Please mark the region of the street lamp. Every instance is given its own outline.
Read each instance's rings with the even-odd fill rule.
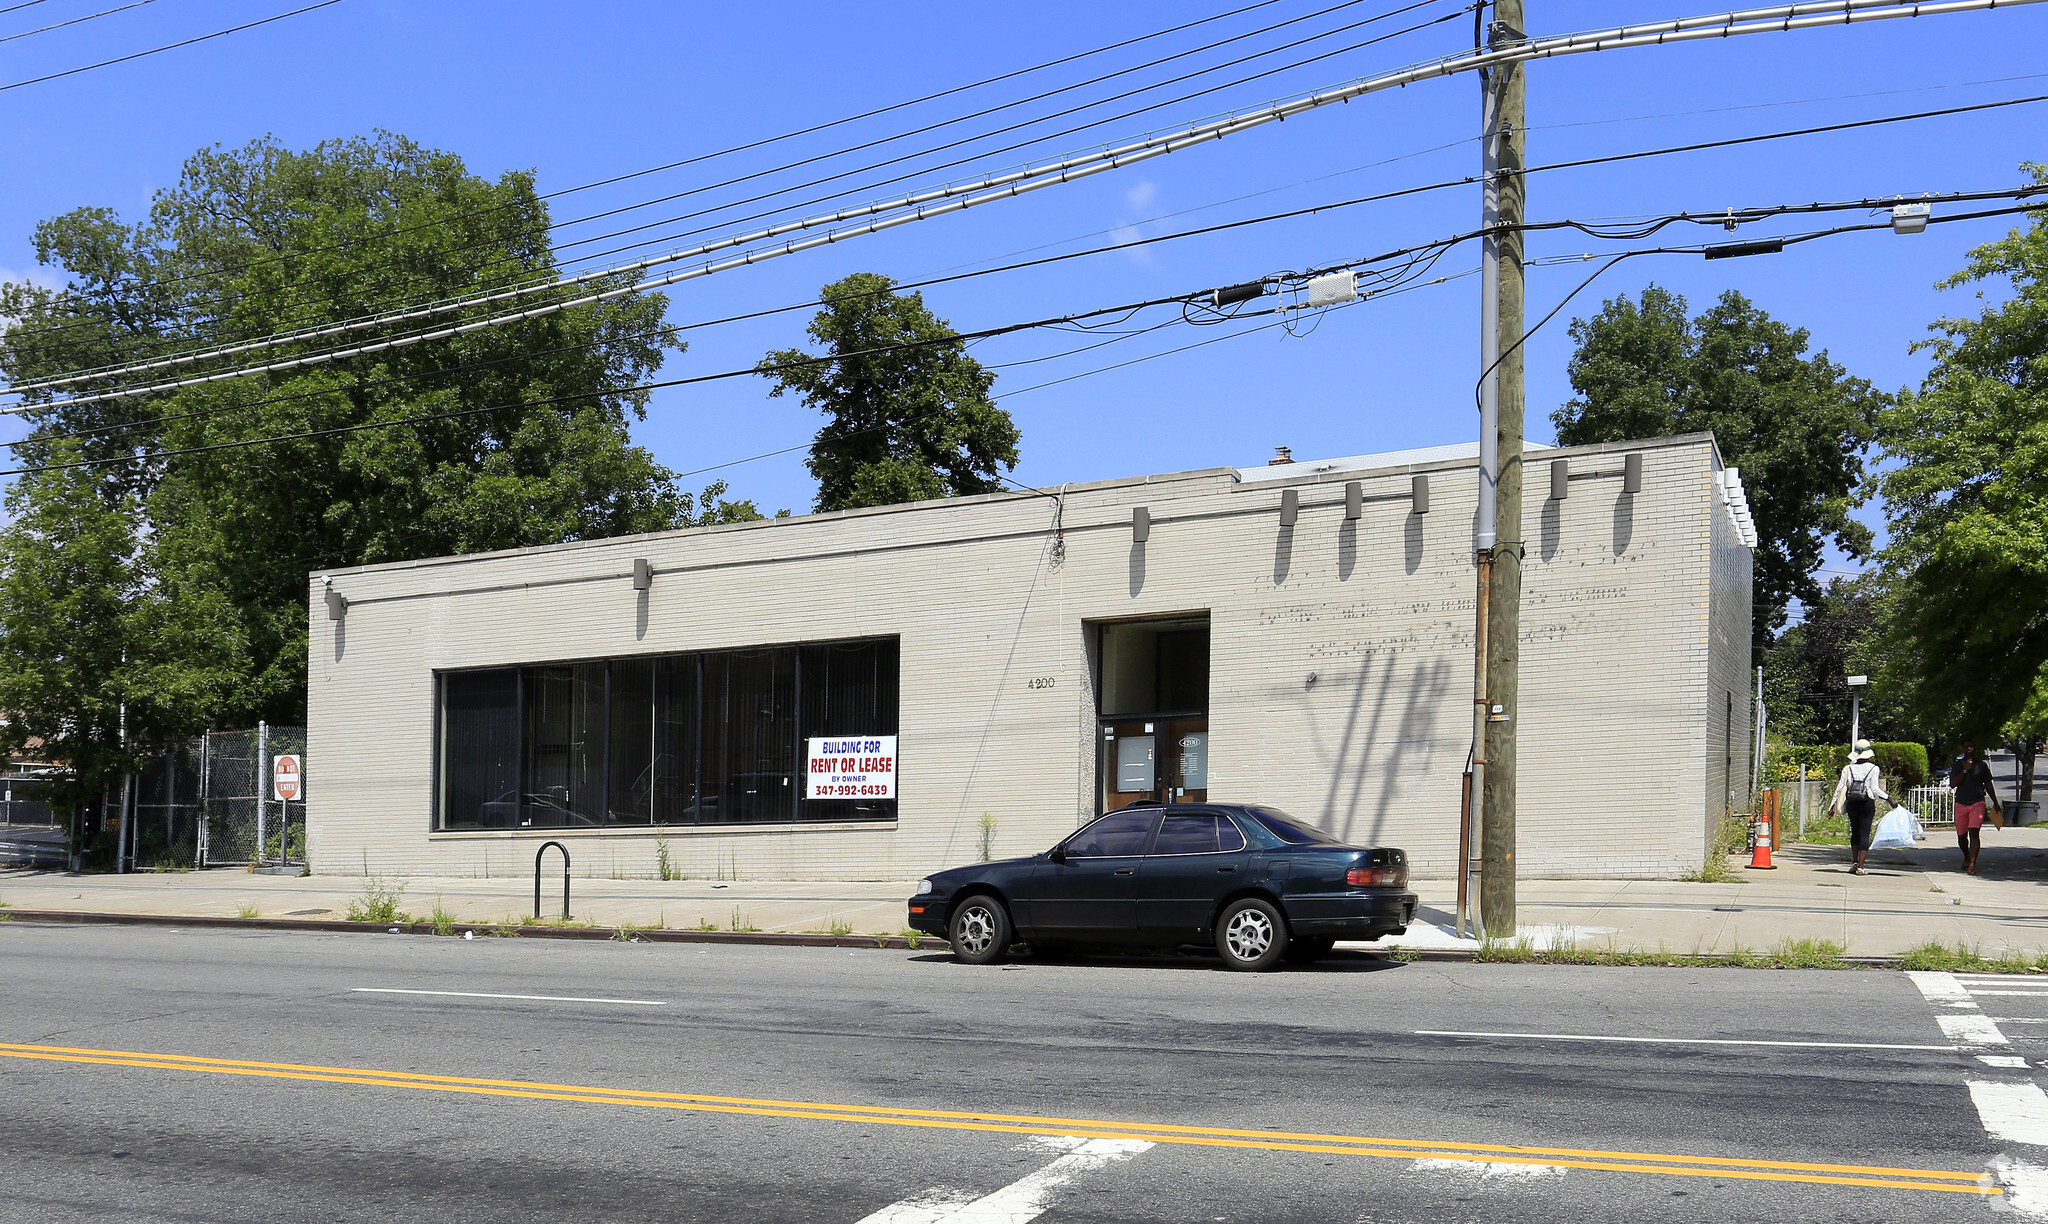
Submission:
[[[1850,740],[1852,753],[1856,742],[1860,737],[1860,702],[1862,690],[1868,685],[1868,675],[1853,675],[1845,678],[1850,690],[1852,707],[1851,714],[1852,723]]]

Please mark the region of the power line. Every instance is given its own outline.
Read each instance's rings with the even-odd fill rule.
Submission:
[[[862,216],[881,216],[860,225],[753,251],[633,285],[422,334],[418,337],[343,350],[344,356],[449,336],[657,288],[944,215],[1117,169],[1378,91],[1466,71],[1564,55],[1753,33],[1987,9],[2043,0],[1949,0],[1939,5],[1897,0],[1828,0],[1535,39],[1494,49],[1466,51],[1403,70],[1106,149],[888,201],[882,201],[726,238],[711,244],[563,279],[559,287],[614,276]],[[297,335],[304,339],[440,313],[538,291],[522,289],[471,297],[464,301]],[[315,362],[303,359],[251,369],[250,373]],[[16,392],[78,380],[73,378],[8,388]],[[249,345],[212,353],[217,356],[261,346]],[[1715,147],[1716,141],[1691,147]]]
[[[57,79],[133,60],[264,25],[336,4],[342,0],[318,0],[317,3],[266,18],[142,51],[55,73],[0,85],[0,92]]]
[[[914,106],[1181,31],[1275,4],[1281,0],[1261,0],[1254,4],[1046,62],[839,119],[672,162],[537,195],[538,199],[545,200],[743,152]],[[1364,1],[1347,0],[1342,4],[1165,57],[1018,100],[885,137],[820,156],[829,157],[898,140],[1000,110],[1075,89],[1266,32]],[[396,229],[379,236],[379,241],[387,241],[403,235],[441,227],[449,222],[490,215],[517,206],[508,204],[460,212],[434,221]],[[350,247],[355,243],[335,243],[305,251],[262,257],[242,266],[242,270]],[[553,230],[678,197],[671,195],[611,210],[550,224],[547,228]],[[741,176],[699,190],[706,190],[755,179],[822,159],[814,157]],[[168,278],[158,284],[170,285],[230,270],[222,267]],[[260,292],[264,295],[287,291],[296,286],[287,285]],[[64,329],[41,329],[31,334]],[[480,244],[456,248],[464,251]],[[243,295],[238,301],[259,295]]]
[[[133,2],[111,9],[67,20],[43,27],[11,35],[0,37],[0,43],[11,42],[19,39],[92,20],[149,4],[156,0],[133,0]]]
[[[967,332],[958,332],[857,351],[755,366],[520,402],[455,410],[278,435],[105,458],[0,470],[0,476],[100,467],[238,449],[277,442],[299,441],[499,412],[628,395],[646,391],[758,375],[836,362],[850,358],[945,345],[1075,322],[1084,319],[1131,312],[1153,306],[1196,301],[1207,294],[1195,292]],[[1891,228],[1889,220],[1820,230],[1775,240],[1774,249],[1837,235]],[[1708,243],[1620,252],[1594,276],[1627,258],[1655,254],[1704,254],[1712,258],[1716,248]],[[1931,218],[1930,225],[2026,213],[2041,206],[2021,206]],[[1482,236],[1486,231],[1474,231],[1357,263],[1382,262],[1397,255],[1451,246]],[[1594,278],[1590,276],[1536,326],[1540,328]],[[1281,313],[1290,308],[1283,306],[1246,314]],[[1541,223],[1540,228],[1554,228],[1574,222]],[[1292,273],[1286,279],[1304,280],[1308,274]]]
[[[5,7],[0,7],[0,15],[31,7],[46,1],[44,0],[23,0],[19,2]]]
[[[557,255],[568,247],[583,245],[678,221],[684,222],[1006,133],[1208,73],[1350,29],[1428,6],[1441,0],[1424,0],[1339,28],[1180,76],[959,139],[784,188],[556,246]],[[389,308],[340,323],[278,334],[223,348],[218,344],[158,359],[150,364],[154,369],[186,364],[216,356],[264,349],[315,336],[341,334],[378,326],[395,318],[418,318],[460,309],[486,301],[504,300],[545,291],[558,285],[574,284],[619,274],[619,269],[605,268],[593,272],[565,276],[560,274],[482,293],[471,292],[413,306]],[[1009,107],[1021,105],[1264,33],[1363,2],[1352,0],[1293,19],[1012,102],[851,147],[605,212],[548,226],[552,229],[725,187],[944,127]],[[964,164],[977,159],[1031,146],[1226,89],[1406,34],[1450,18],[1438,19],[1394,33],[1113,116],[992,150],[848,189],[780,206],[785,208],[802,208],[905,181],[908,178]],[[601,259],[658,243],[666,243],[712,231],[711,226],[629,244],[582,258]],[[722,241],[701,251],[669,255],[652,263],[670,262],[694,253],[704,253],[739,243]],[[776,215],[773,211],[756,213],[719,223],[722,225],[739,224]],[[502,257],[486,261],[471,273],[474,276],[510,261]],[[280,286],[254,295],[241,295],[235,301],[289,291],[293,286]],[[64,384],[78,379],[44,380],[23,388]],[[67,324],[55,329],[38,329],[31,336],[49,331],[68,331],[88,324]],[[741,242],[789,230],[772,228],[761,235],[744,236]],[[485,241],[454,248],[457,252],[487,245]],[[848,215],[867,215],[873,208],[853,210]],[[331,302],[339,299],[338,295],[322,300]],[[380,265],[364,270],[375,271]]]
[[[2048,94],[1888,116],[1577,159],[1528,167],[1522,173],[1529,174],[1778,140],[2048,101]],[[1073,252],[917,283],[915,287],[1035,266],[1142,245],[1217,232],[1475,183],[1479,177],[1474,175],[1167,234]],[[353,348],[329,351],[248,369],[220,372],[148,386],[125,388],[53,402],[57,404],[82,404],[182,388],[257,373],[271,373],[467,333],[482,326],[473,322],[459,327],[424,331]],[[35,404],[0,408],[0,416],[33,410]],[[584,298],[585,303],[621,295],[623,289]],[[31,390],[59,384],[56,379],[18,389]],[[530,313],[504,317],[505,322],[531,317]],[[114,377],[123,371],[116,369],[96,377]],[[566,304],[548,307],[546,314],[565,308]],[[81,381],[83,375],[61,381]]]

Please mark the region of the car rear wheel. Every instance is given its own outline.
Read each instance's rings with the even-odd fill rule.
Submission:
[[[1296,938],[1290,941],[1285,956],[1288,963],[1301,964],[1312,963],[1330,952],[1335,944],[1335,938],[1320,937],[1306,939]]]
[[[949,941],[956,957],[968,964],[990,964],[1005,958],[1013,938],[1011,922],[1002,903],[992,896],[976,895],[961,903],[954,913],[950,926]]]
[[[1227,968],[1240,971],[1264,971],[1276,968],[1286,954],[1289,942],[1285,920],[1276,906],[1262,898],[1250,897],[1238,900],[1225,908],[1216,925],[1216,946]]]

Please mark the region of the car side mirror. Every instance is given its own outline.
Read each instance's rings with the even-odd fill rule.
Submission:
[[[1055,863],[1064,863],[1068,858],[1064,845],[1054,847],[1049,853],[1049,860]]]

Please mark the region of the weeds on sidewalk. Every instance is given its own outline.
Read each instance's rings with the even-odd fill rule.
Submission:
[[[1581,947],[1572,942],[1539,950],[1528,936],[1518,937],[1512,940],[1488,938],[1472,956],[1476,962],[1561,964],[1599,966],[1795,969],[1842,969],[1854,967],[1842,958],[1846,948],[1834,941],[1821,939],[1783,939],[1767,954],[1738,943],[1726,954],[1673,953],[1661,946],[1656,950]]]
[[[244,903],[238,906],[236,917],[241,920],[251,920],[259,917],[259,907],[252,903]]]
[[[708,932],[714,932],[720,930],[716,923],[707,918],[700,918],[694,930]]]
[[[1850,844],[1849,830],[1846,815],[1808,820],[1806,832],[1802,835],[1794,832],[1785,839],[1789,842],[1796,841],[1805,844],[1845,846]]]
[[[738,907],[734,907],[731,912],[729,931],[736,933],[749,933],[758,932],[760,928],[752,924]]]
[[[672,857],[669,841],[664,837],[657,837],[655,842],[657,871],[660,879],[664,881],[676,881],[682,878],[681,869]]]
[[[1900,968],[1906,970],[2019,974],[2048,973],[2048,955],[2035,957],[2022,950],[2006,949],[1996,957],[1984,956],[1977,946],[1960,943],[1945,945],[1938,941],[1930,941],[1908,950],[1900,959]]]
[[[1729,863],[1729,858],[1746,847],[1748,834],[1742,821],[1733,817],[1726,817],[1711,836],[1701,868],[1680,877],[1683,882],[1727,884],[1746,882],[1746,877]]]
[[[345,916],[348,921],[387,924],[411,921],[411,916],[399,907],[404,885],[388,883],[380,874],[371,874],[367,878],[361,894],[349,901]]]
[[[902,933],[902,937],[911,950],[918,950],[926,934],[913,928],[905,928]]]
[[[434,906],[429,916],[435,935],[450,936],[455,935],[456,918],[444,907],[441,895],[437,893]]]

